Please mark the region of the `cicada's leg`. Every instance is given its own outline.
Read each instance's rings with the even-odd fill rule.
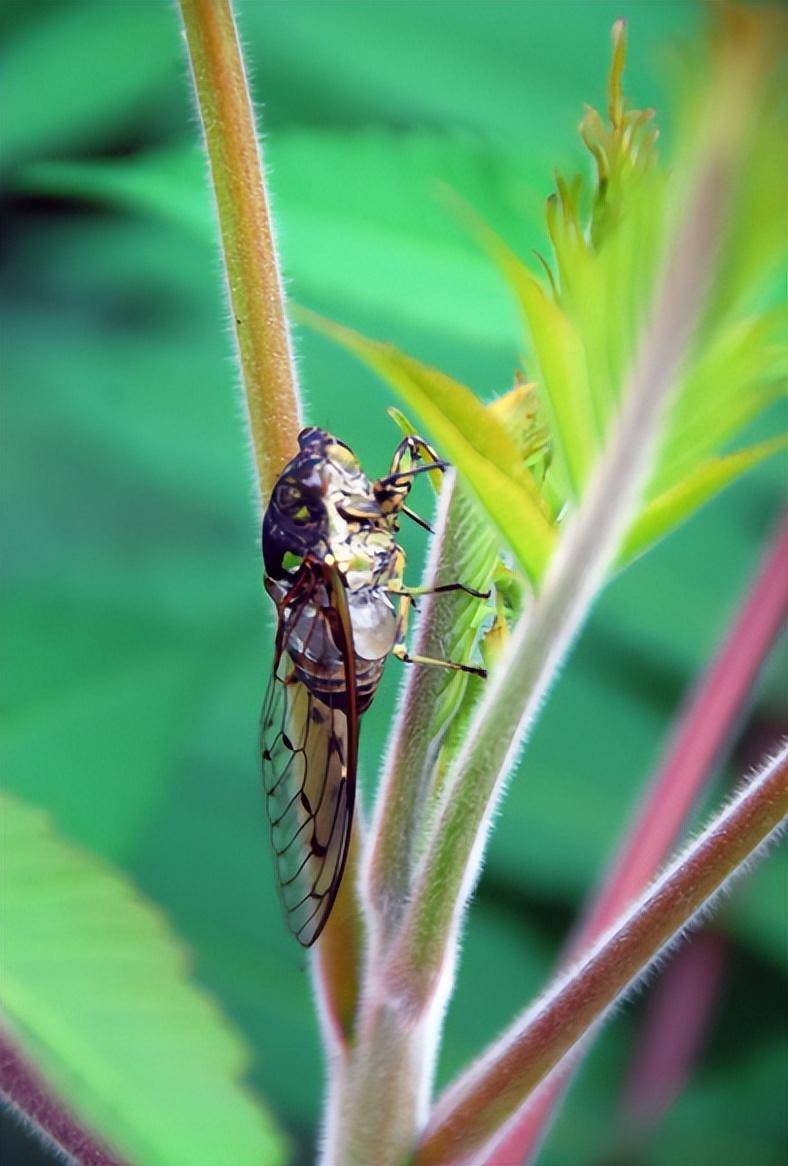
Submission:
[[[419,515],[408,507],[404,505],[401,508],[401,512],[407,516],[416,523],[431,534],[435,533],[434,528]]]
[[[403,663],[433,666],[458,671],[477,676],[483,679],[487,679],[487,671],[483,668],[416,654],[410,655],[403,644],[398,644],[393,650],[393,655]]]
[[[434,449],[422,438],[416,435],[407,435],[399,444],[393,453],[389,477],[396,477],[401,468],[403,462],[408,455],[413,461],[420,460],[426,463],[433,463],[427,468],[435,468],[444,466]]]
[[[482,592],[457,582],[431,587],[411,587],[394,583],[387,588],[390,592],[411,597],[434,594],[441,594],[459,591],[478,599],[489,599],[492,594],[490,590]]]
[[[417,654],[412,655],[407,652],[405,641],[409,611],[412,604],[412,596],[407,592],[398,592],[401,596],[396,642],[391,654],[404,663],[433,666],[462,672],[483,678],[487,678],[487,671],[483,668]]]
[[[431,527],[419,516],[404,505],[412,485],[412,479],[419,474],[436,470],[444,471],[447,467],[446,463],[440,460],[434,450],[422,438],[415,436],[407,436],[399,444],[394,453],[388,475],[377,480],[372,487],[379,506],[383,514],[392,516],[396,524],[396,515],[404,513],[432,533]],[[406,461],[420,463],[404,465]]]

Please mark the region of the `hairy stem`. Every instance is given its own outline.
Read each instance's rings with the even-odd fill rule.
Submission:
[[[300,403],[286,317],[283,292],[264,179],[262,161],[237,33],[229,0],[179,0],[218,214],[223,257],[245,391],[252,443],[261,494],[265,501],[280,470],[297,449],[296,437],[300,426]]]
[[[260,494],[265,502],[281,469],[297,450],[297,435],[301,425],[301,408],[261,153],[255,129],[254,114],[230,0],[179,0],[218,214],[222,252],[239,355]],[[360,915],[354,892],[358,845],[349,855],[345,890],[313,963],[328,1052],[349,1038],[355,1013],[360,955]]]
[[[454,710],[464,691],[466,679],[438,668],[411,668],[405,682],[376,801],[365,881],[365,896],[376,915],[376,922],[390,937],[406,905],[418,852],[418,842],[427,814],[427,795],[435,762]],[[435,534],[425,576],[426,587],[457,580],[479,591],[489,590],[498,556],[499,541],[480,516],[477,508],[450,470],[441,490]],[[472,605],[466,596],[458,593],[426,596],[420,614],[414,647],[415,653],[441,659],[463,659]]]
[[[394,722],[378,793],[370,836],[365,880],[369,902],[383,927],[395,922],[404,908],[409,890],[414,852],[414,834],[419,807],[424,802],[426,776],[436,753],[429,734],[433,710],[447,679],[438,669],[411,668],[405,677],[399,710]],[[414,645],[415,653],[432,656],[441,656],[440,631],[459,601],[453,596],[448,603],[439,596],[428,595],[424,601]],[[437,582],[450,537],[449,522],[450,505],[455,489],[454,473],[443,485],[430,557],[425,574],[425,584],[433,587]]]
[[[568,958],[572,958],[590,945],[647,884],[676,841],[726,739],[739,716],[761,666],[783,624],[788,608],[788,524],[782,523],[725,640],[689,700],[665,754],[602,885],[570,943]],[[568,1085],[573,1065],[567,1065],[531,1098],[516,1123],[490,1157],[488,1166],[500,1166],[533,1160],[550,1121]]]
[[[578,1042],[585,1037],[621,996],[741,868],[781,829],[788,809],[788,749],[784,748],[713,820],[622,919],[610,929],[577,967],[571,970],[507,1032],[485,1056],[438,1100],[414,1160],[414,1166],[459,1166],[476,1161],[531,1092]]]
[[[0,1032],[0,1099],[12,1115],[46,1147],[71,1166],[123,1166],[121,1158],[100,1143],[94,1134],[90,1133],[54,1097],[35,1069],[31,1066],[4,1032]]]
[[[402,938],[389,966],[390,991],[416,1009],[424,1006],[456,936],[462,912],[473,887],[491,815],[521,743],[562,660],[608,574],[649,473],[680,363],[702,312],[705,293],[716,256],[730,175],[726,156],[714,152],[696,178],[683,223],[673,239],[652,316],[631,380],[625,391],[617,427],[571,527],[560,542],[540,594],[530,612],[515,631],[508,652],[494,674],[471,726],[465,746],[447,779],[445,797],[402,929]]]

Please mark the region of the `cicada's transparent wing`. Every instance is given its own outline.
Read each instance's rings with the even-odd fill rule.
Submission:
[[[357,751],[357,722],[353,647],[344,594],[338,575],[322,568],[324,587],[319,586],[320,571],[310,563],[310,577],[296,602],[283,608],[278,631],[275,664],[264,703],[261,720],[262,767],[273,852],[282,905],[289,929],[303,946],[311,946],[319,936],[328,919],[338,891],[347,858],[355,798]],[[314,643],[333,643],[342,661],[339,691],[332,698],[334,708],[319,698],[298,678],[285,646],[306,605],[314,601],[317,591],[328,602],[318,606],[309,636]],[[336,681],[336,654],[332,678]],[[314,664],[319,679],[320,661]]]

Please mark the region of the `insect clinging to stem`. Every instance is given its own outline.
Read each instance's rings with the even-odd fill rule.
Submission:
[[[359,718],[372,702],[389,654],[407,663],[441,666],[485,677],[484,668],[408,654],[405,641],[409,608],[416,593],[462,591],[481,599],[489,596],[455,582],[429,589],[404,586],[405,555],[395,538],[402,514],[427,525],[405,505],[416,475],[447,467],[421,437],[406,436],[396,448],[388,474],[370,483],[351,448],[323,429],[310,427],[298,434],[299,451],[279,475],[263,518],[262,539],[266,588],[278,611],[273,667],[261,715],[261,757],[272,845],[284,914],[289,927],[302,946],[311,946],[321,934],[333,907],[347,860],[355,801]]]

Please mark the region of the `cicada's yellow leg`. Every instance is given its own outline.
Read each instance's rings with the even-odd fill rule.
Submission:
[[[433,594],[440,594],[460,591],[472,597],[485,600],[491,597],[491,591],[479,591],[457,582],[431,587],[412,587],[394,582],[387,588],[391,593],[415,597]]]
[[[396,525],[396,515],[403,513],[432,533],[432,529],[428,523],[404,504],[410,491],[413,478],[419,474],[436,470],[443,471],[447,468],[447,464],[439,459],[436,453],[425,440],[415,435],[404,437],[397,447],[392,458],[389,474],[373,483],[373,491],[381,511],[386,516],[390,516]],[[404,465],[407,459],[410,464]],[[417,460],[420,464],[413,465]]]
[[[483,668],[417,654],[412,655],[408,653],[405,641],[410,608],[412,604],[412,594],[408,591],[401,590],[394,592],[400,595],[400,603],[396,642],[391,654],[404,663],[433,666],[462,672],[483,678],[487,678],[487,671]]]
[[[392,457],[389,476],[396,477],[406,457],[410,457],[411,461],[421,460],[439,465],[443,465],[435,450],[422,437],[415,435],[408,435],[402,439],[396,448]]]

